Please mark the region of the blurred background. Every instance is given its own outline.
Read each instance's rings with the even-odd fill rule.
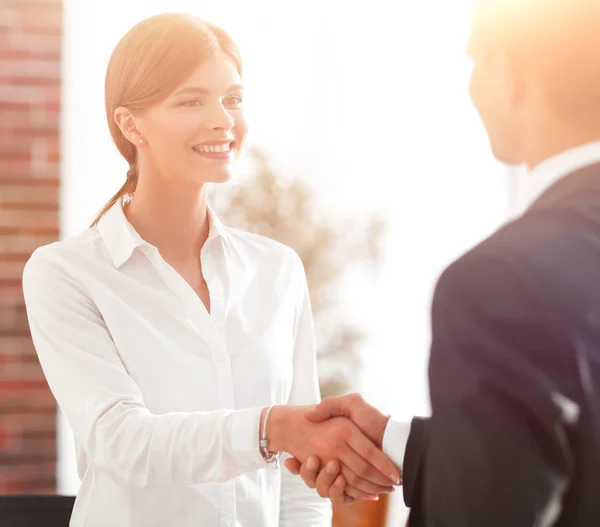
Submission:
[[[246,106],[252,128],[248,152],[239,164],[239,174],[232,183],[212,189],[212,200],[225,222],[270,236],[296,248],[305,262],[315,311],[323,396],[360,390],[375,406],[404,419],[429,413],[426,376],[429,335],[429,307],[435,280],[445,265],[518,211],[518,195],[514,172],[494,162],[482,127],[468,99],[470,64],[464,52],[468,32],[470,0],[279,1],[275,0],[0,0],[0,494],[76,494],[78,487],[71,431],[60,415],[41,372],[29,335],[20,282],[24,263],[35,248],[83,230],[124,181],[127,168],[110,139],[104,112],[104,75],[109,56],[120,37],[137,21],[163,11],[189,11],[225,28],[239,44],[245,64]],[[397,526],[406,515],[399,492],[389,502],[336,512],[338,526]]]

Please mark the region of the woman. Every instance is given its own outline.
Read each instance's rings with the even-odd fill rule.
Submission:
[[[207,184],[227,181],[246,136],[240,54],[228,34],[189,15],[163,14],[140,22],[123,37],[111,57],[106,76],[106,111],[112,138],[130,166],[126,182],[87,230],[75,237],[37,249],[24,269],[23,284],[32,336],[49,385],[74,431],[81,488],[76,500],[71,526],[95,526],[325,526],[330,516],[327,503],[288,474],[266,468],[276,460],[275,452],[286,451],[302,462],[311,454],[342,462],[351,492],[373,494],[387,490],[397,470],[349,421],[337,419],[318,426],[304,419],[305,407],[319,400],[309,300],[302,263],[292,250],[267,239],[224,227],[206,203]]]

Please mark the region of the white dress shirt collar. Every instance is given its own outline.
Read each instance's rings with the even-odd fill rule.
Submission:
[[[156,250],[156,248],[144,240],[137,232],[125,216],[123,209],[123,200],[120,200],[114,204],[100,220],[97,227],[100,234],[108,250],[115,267],[118,268],[126,262],[131,256],[137,247],[146,246],[152,249]],[[221,222],[216,214],[211,207],[207,207],[209,223],[209,231],[208,242],[216,238],[221,238],[226,242],[226,228]]]
[[[549,158],[536,166],[529,173],[524,174],[519,184],[519,199],[520,209],[524,210],[531,205],[551,186],[560,179],[586,166],[600,161],[600,141],[595,141],[569,149]]]

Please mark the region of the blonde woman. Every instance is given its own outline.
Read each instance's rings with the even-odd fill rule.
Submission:
[[[317,425],[304,418],[306,407],[319,401],[312,321],[306,281],[301,261],[292,250],[273,241],[225,227],[206,204],[207,184],[228,181],[233,163],[243,147],[247,129],[243,108],[242,65],[237,47],[224,31],[189,15],[163,14],[140,22],[123,37],[111,57],[106,76],[106,110],[111,136],[130,167],[125,184],[106,206],[90,228],[75,237],[37,249],[24,269],[23,286],[33,339],[48,382],[74,433],[81,484],[70,524],[77,527],[214,527],[323,527],[330,524],[329,504],[277,466],[279,453],[286,452],[303,462],[311,455],[340,464],[348,493],[362,500],[390,490],[399,477],[398,469],[348,420],[342,418]]]

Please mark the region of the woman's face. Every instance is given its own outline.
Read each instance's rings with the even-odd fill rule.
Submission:
[[[145,141],[139,150],[139,156],[146,157],[147,164],[162,174],[183,179],[195,186],[211,182],[223,182],[231,179],[233,162],[239,155],[247,134],[247,127],[243,107],[243,89],[240,76],[232,60],[226,54],[219,54],[198,66],[188,78],[160,103],[149,108],[136,118],[136,124]]]

